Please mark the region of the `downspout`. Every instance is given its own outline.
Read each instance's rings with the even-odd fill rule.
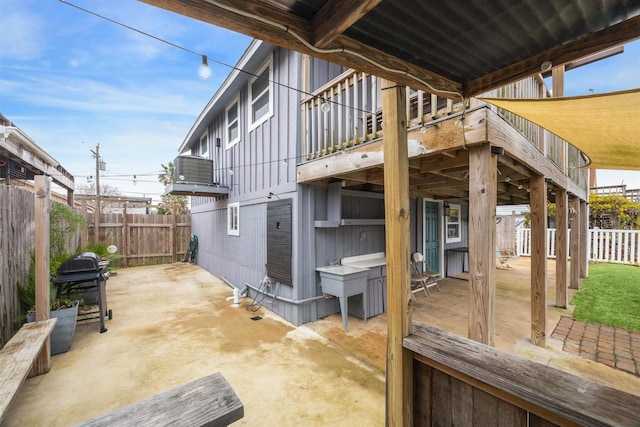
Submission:
[[[266,297],[270,298],[274,298],[279,301],[296,305],[306,304],[318,300],[326,298],[322,295],[318,296],[299,300],[294,300],[292,299],[270,294],[266,294]],[[235,289],[239,289],[229,281],[226,277],[222,277],[222,280],[231,287]],[[260,290],[254,286],[250,284],[245,282],[245,286],[248,287],[257,292]]]

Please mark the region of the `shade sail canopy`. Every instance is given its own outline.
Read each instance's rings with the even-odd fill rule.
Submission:
[[[516,114],[550,131],[579,149],[588,156],[590,161],[589,168],[628,170],[640,170],[640,89],[585,96],[538,99],[504,99],[482,98],[487,102]]]

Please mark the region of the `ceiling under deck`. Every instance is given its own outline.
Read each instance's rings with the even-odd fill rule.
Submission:
[[[410,159],[409,176],[409,190],[411,197],[423,197],[438,200],[468,202],[469,194],[469,181],[468,152],[463,150],[456,150],[448,152]],[[499,157],[497,177],[498,183],[497,205],[504,205],[528,204],[530,199],[529,194],[529,178],[535,174],[530,169],[505,155]],[[342,181],[344,188],[348,189],[384,193],[384,179],[383,164],[364,171],[355,171],[315,182],[324,184],[335,181]]]
[[[577,0],[566,2],[551,0],[425,0],[417,2],[410,0],[139,0],[149,4],[260,39],[278,46],[301,52],[419,89],[457,100],[474,96],[556,66],[564,65],[640,37],[640,0]],[[465,165],[434,171],[411,169],[411,189],[413,194],[421,194],[436,198],[464,198]],[[498,204],[527,200],[525,183],[532,173],[514,160],[511,165],[500,163]],[[337,177],[346,181],[374,187],[382,182],[382,167]],[[441,162],[459,157],[457,151],[439,154]]]
[[[547,63],[558,66],[640,37],[640,0],[578,0],[567,2],[551,0],[425,0],[417,2],[410,0],[140,0],[147,3],[294,50],[299,51],[433,93],[457,99],[469,97],[540,72],[542,64]]]

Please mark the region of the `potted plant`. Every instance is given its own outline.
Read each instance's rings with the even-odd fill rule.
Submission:
[[[56,287],[50,286],[50,318],[56,318],[58,319],[51,335],[51,355],[67,352],[71,344],[76,325],[79,301],[74,295],[71,299],[56,298]],[[34,263],[32,262],[29,274],[29,280],[25,286],[18,285],[18,296],[23,312],[27,312],[25,317],[27,322],[31,322],[35,321],[35,280]]]

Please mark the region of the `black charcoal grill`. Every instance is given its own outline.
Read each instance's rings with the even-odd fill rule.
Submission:
[[[85,306],[92,305],[98,305],[94,311],[88,310],[83,310],[81,320],[86,320],[100,318],[100,334],[107,331],[104,325],[104,318],[112,319],[112,312],[108,308],[106,294],[106,282],[109,276],[109,272],[107,269],[108,262],[101,261],[99,256],[92,252],[84,252],[68,258],[61,264],[57,271],[57,276],[53,281],[57,288],[56,296],[59,298],[65,295],[70,298],[72,294],[82,293]]]

